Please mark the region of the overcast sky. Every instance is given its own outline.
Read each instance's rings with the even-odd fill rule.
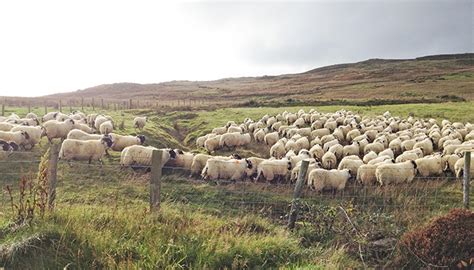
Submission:
[[[360,61],[370,58],[410,58],[433,54],[473,52],[474,8],[471,0],[463,1],[350,1],[270,2],[176,2],[165,4],[154,1],[84,1],[16,0],[0,2],[0,96],[36,96],[60,92],[72,91],[106,83],[124,82],[153,83],[172,80],[209,80],[229,77],[271,75],[302,72],[313,68],[331,64]]]

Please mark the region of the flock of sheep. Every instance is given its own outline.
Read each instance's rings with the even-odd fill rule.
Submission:
[[[464,166],[463,154],[474,148],[474,124],[444,120],[439,123],[434,119],[422,119],[393,117],[389,112],[373,117],[363,117],[350,111],[342,110],[332,113],[323,113],[312,110],[308,112],[301,110],[296,113],[284,112],[274,116],[266,115],[256,121],[249,119],[240,124],[230,121],[225,126],[213,129],[210,134],[197,138],[196,145],[207,150],[208,154],[196,154],[175,149],[163,149],[162,159],[166,166],[181,167],[191,171],[191,175],[209,179],[243,180],[247,178],[257,181],[296,181],[303,160],[309,160],[309,167],[306,179],[308,186],[319,191],[325,189],[343,190],[349,180],[355,179],[363,185],[377,184],[383,185],[412,182],[416,175],[423,177],[437,177],[447,173],[460,177]],[[31,112],[22,119],[15,114],[0,118],[0,159],[7,158],[10,152],[20,149],[29,150],[45,136],[51,141],[55,139],[63,139],[59,155],[62,160],[102,161],[108,150],[121,151],[120,164],[124,166],[150,166],[152,153],[157,148],[143,145],[146,138],[142,135],[121,135],[114,132],[114,122],[111,116],[76,112],[67,115],[59,112],[51,112],[40,118]],[[270,158],[251,157],[243,158],[236,154],[229,156],[213,156],[216,150],[224,148],[231,149],[247,146],[252,143],[265,144],[269,147]],[[146,117],[135,117],[133,127],[142,130],[146,123]]]
[[[388,112],[375,117],[363,117],[350,111],[343,110],[332,113],[321,113],[314,110],[307,112],[301,110],[296,113],[284,112],[274,116],[266,115],[257,121],[248,118],[242,123],[227,122],[226,126],[213,129],[210,134],[197,138],[196,143],[198,147],[204,147],[210,155],[219,149],[241,147],[253,142],[269,145],[271,158],[267,159],[252,157],[241,160],[237,157],[217,157],[209,155],[185,153],[176,155],[189,162],[179,162],[178,166],[189,167],[193,174],[201,173],[203,178],[236,180],[250,177],[255,180],[273,181],[279,179],[295,181],[299,173],[302,160],[308,160],[310,164],[306,178],[307,185],[316,190],[329,189],[342,190],[349,180],[355,179],[360,183],[366,185],[378,183],[382,185],[412,182],[415,176],[426,177],[437,177],[447,174],[453,174],[458,177],[462,176],[464,165],[464,153],[474,148],[474,124],[443,120],[440,124],[434,119],[422,119],[394,117]],[[474,173],[474,159],[472,159],[471,174]]]

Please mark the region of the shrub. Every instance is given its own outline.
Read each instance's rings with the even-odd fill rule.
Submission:
[[[472,226],[474,223],[474,212],[462,209],[454,209],[446,215],[435,218],[429,224],[424,227],[413,230],[404,234],[401,239],[402,248],[407,249],[405,261],[409,261],[413,258],[412,254],[416,255],[418,261],[422,261],[422,263],[448,267],[453,268],[462,261],[465,266],[474,255],[474,231]]]

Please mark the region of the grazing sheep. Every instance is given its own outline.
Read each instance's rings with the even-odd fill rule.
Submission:
[[[449,155],[443,155],[442,158],[442,164],[444,164],[444,166],[443,171],[447,172],[449,171],[454,174],[455,174],[455,164],[458,160],[462,158],[462,155],[456,154],[453,154]]]
[[[88,124],[80,123],[79,123],[75,121],[74,128],[75,129],[77,129],[85,132],[91,134],[95,132],[95,130],[87,125]]]
[[[328,149],[328,152],[330,152],[334,153],[337,159],[337,160],[341,160],[343,156],[343,146],[339,144],[336,144],[332,146]]]
[[[337,191],[343,190],[345,188],[346,184],[351,176],[350,172],[346,169],[342,170],[336,170],[314,169],[309,173],[308,180],[308,186],[316,191],[321,191],[325,189],[334,189]]]
[[[464,165],[465,161],[464,158],[459,158],[461,159],[457,160],[454,166],[455,172],[456,177],[459,178],[463,177],[464,169]],[[474,158],[471,158],[470,167],[470,173],[471,179],[474,178]]]
[[[255,129],[254,136],[255,140],[257,143],[264,142],[264,139],[266,135],[264,130],[262,129],[257,129],[256,131]]]
[[[105,136],[98,134],[90,134],[81,130],[77,129],[74,129],[70,131],[67,136],[67,139],[86,140],[98,140]]]
[[[45,134],[45,128],[41,126],[19,126],[12,128],[12,132],[18,131],[22,131],[26,132],[29,136],[29,139],[27,139],[23,146],[27,149],[29,149],[33,148],[36,144],[40,143],[41,139]]]
[[[234,159],[228,160],[216,159],[212,158],[207,160],[207,162],[202,172],[203,179],[209,179],[216,180],[220,179],[239,180],[243,180],[249,173],[253,166],[249,160],[238,160]]]
[[[416,174],[417,165],[415,161],[411,160],[410,161],[406,161],[402,163],[388,164],[383,164],[379,165],[376,169],[376,174],[377,182],[379,182],[381,186],[386,185],[404,183],[408,183],[412,182]]]
[[[106,135],[107,134],[111,133],[113,130],[113,125],[111,121],[106,121],[102,123],[99,128],[100,134]]]
[[[122,150],[120,162],[121,166],[132,166],[132,168],[135,166],[150,166],[152,161],[152,154],[153,150],[160,150],[150,146],[132,145],[127,147]],[[176,153],[171,149],[162,149],[162,164],[166,164],[169,160],[176,158]]]
[[[423,155],[429,155],[433,153],[433,146],[434,144],[433,139],[429,138],[427,138],[423,140],[414,144],[413,149],[419,148],[423,151]]]
[[[132,135],[121,135],[114,133],[110,133],[107,135],[109,135],[113,142],[111,149],[114,151],[121,151],[125,148],[129,146],[136,145],[143,145],[146,139],[144,135],[130,136]]]
[[[45,128],[45,132],[49,142],[56,138],[65,139],[70,131],[74,128],[74,120],[70,119],[65,120],[67,121],[62,122],[55,120],[50,120],[44,123],[43,126]]]
[[[412,150],[415,144],[416,144],[416,140],[414,139],[410,139],[402,141],[401,146],[402,152],[410,150]]]
[[[332,152],[326,152],[321,159],[323,168],[328,169],[335,169],[337,164],[337,159],[334,153]]]
[[[279,159],[285,156],[286,152],[285,144],[286,140],[283,140],[281,139],[270,148],[270,156],[274,157],[278,159]]]
[[[352,177],[356,177],[357,176],[358,168],[363,165],[364,165],[364,163],[358,156],[350,156],[342,159],[338,166],[338,170],[348,169]]]
[[[17,123],[21,125],[30,126],[38,126],[40,124],[38,120],[37,119],[23,118],[24,119],[20,119],[16,120]]]
[[[216,134],[211,133],[203,136],[201,136],[196,139],[196,146],[199,147],[204,147],[204,144],[207,139],[216,135]]]
[[[222,135],[218,135],[211,137],[207,139],[206,140],[204,143],[204,147],[205,147],[208,153],[212,153],[219,148],[219,143]]]
[[[220,136],[219,145],[219,147],[226,147],[231,148],[239,146],[242,146],[250,143],[251,139],[250,134],[246,133],[247,134],[242,134],[238,132],[235,132],[231,133],[226,133]]]
[[[29,133],[25,131],[20,130],[18,131],[0,131],[0,140],[2,140],[8,142],[13,142],[19,146],[23,147],[28,144],[28,140],[30,139]]]
[[[271,132],[273,133],[269,133],[264,136],[264,140],[265,144],[269,145],[270,146],[274,145],[279,139],[279,135],[278,132]]]
[[[383,151],[385,147],[384,146],[382,143],[378,142],[374,142],[366,145],[364,149],[364,154],[366,154],[372,151],[376,153],[377,154]]]
[[[290,160],[285,159],[279,160],[265,160],[260,163],[257,170],[257,177],[254,179],[257,181],[262,178],[269,182],[274,180],[278,178],[287,180],[286,179],[292,168]]]
[[[311,132],[311,136],[313,139],[318,137],[321,138],[324,136],[332,134],[331,133],[331,131],[329,129],[325,128],[319,128],[321,129],[316,129]]]
[[[144,117],[135,117],[133,121],[133,125],[135,129],[143,130],[145,126],[147,121],[147,117],[146,116]]]
[[[297,179],[300,172],[301,166],[301,162],[300,162],[296,164],[296,166],[291,170],[290,181],[292,183],[294,183]],[[308,167],[307,172],[305,178],[305,182],[307,183],[309,175],[310,172],[315,169],[321,167],[315,162],[313,162],[308,165]]]
[[[356,180],[360,183],[364,185],[371,185],[375,184],[377,180],[376,177],[376,168],[380,165],[376,164],[365,164],[363,165],[362,165],[358,168]]]
[[[400,138],[395,138],[394,140],[390,141],[389,146],[389,147],[393,152],[395,157],[401,154],[402,152],[402,148],[401,146],[402,142]]]
[[[433,156],[427,156],[415,160],[417,166],[417,170],[420,176],[424,177],[435,176],[441,175],[443,171],[442,160],[441,156],[439,155],[435,155]]]
[[[308,139],[306,138],[308,137],[304,137],[297,139],[295,143],[297,144],[298,148],[298,149],[302,150],[300,149],[309,149],[310,145],[310,143]]]
[[[112,141],[109,137],[104,137],[99,140],[90,140],[86,141],[71,139],[67,139],[63,141],[59,154],[59,159],[64,160],[88,160],[89,164],[90,164],[92,160],[97,160],[102,163],[102,158],[106,153],[106,149],[112,146]]]

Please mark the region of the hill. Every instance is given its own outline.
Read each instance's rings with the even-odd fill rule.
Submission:
[[[245,104],[249,102],[258,103],[292,103],[302,101],[306,102],[326,100],[370,100],[377,99],[413,102],[422,102],[426,99],[442,101],[474,100],[474,54],[439,55],[429,56],[412,59],[372,59],[356,63],[333,65],[314,69],[303,73],[272,76],[228,78],[212,81],[174,81],[152,84],[122,83],[106,84],[72,92],[50,95],[42,98],[49,99],[56,99],[101,98],[109,100],[120,100],[137,99],[150,101],[183,100],[197,100],[205,98],[209,102],[213,102]]]

